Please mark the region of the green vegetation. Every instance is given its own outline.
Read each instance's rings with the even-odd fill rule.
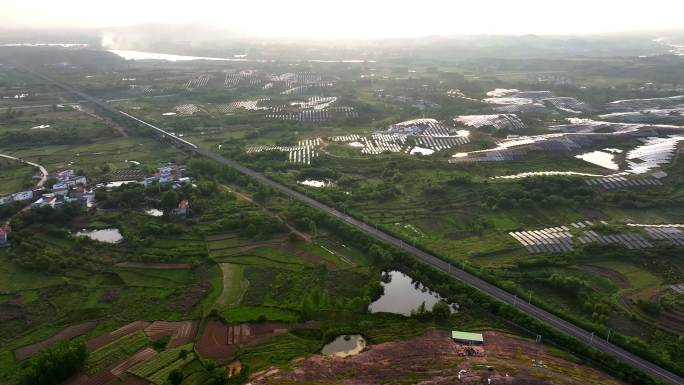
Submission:
[[[153,383],[160,385],[164,384],[169,377],[170,374],[176,370],[181,368],[188,363],[194,360],[194,354],[191,352],[192,348],[192,344],[188,344],[176,348],[163,351],[151,359],[138,364],[127,370],[137,376],[148,380]]]
[[[667,287],[684,281],[681,249],[657,240],[651,249],[631,250],[611,245],[577,245],[572,252],[531,254],[507,233],[591,220],[597,233],[611,235],[628,231],[645,235],[624,223],[683,223],[684,178],[679,157],[664,167],[668,174],[664,187],[602,191],[575,177],[545,177],[513,180],[492,178],[532,171],[566,170],[605,175],[609,171],[575,158],[576,153],[613,147],[627,152],[640,143],[635,138],[616,135],[568,152],[530,149],[520,161],[448,163],[453,153],[488,148],[508,134],[539,135],[569,117],[598,118],[610,100],[681,95],[681,62],[672,57],[627,58],[479,59],[423,48],[373,63],[164,63],[120,62],[76,50],[55,56],[71,66],[54,65],[53,53],[35,52],[44,72],[98,97],[117,100],[113,105],[208,149],[251,166],[267,176],[405,240],[604,337],[610,329],[611,340],[671,370],[682,373],[684,345],[671,324],[664,323],[684,305]],[[94,351],[80,364],[64,365],[61,372],[40,378],[38,372],[50,373],[50,362],[77,355],[78,349],[58,345],[27,361],[26,384],[48,385],[80,368],[91,375],[150,345],[160,353],[129,371],[158,385],[243,384],[249,373],[276,366],[286,369],[294,358],[318,352],[323,344],[343,333],[361,333],[372,344],[414,337],[433,327],[470,330],[495,329],[523,335],[530,331],[557,345],[561,356],[570,352],[630,383],[653,383],[642,374],[448,278],[314,210],[286,198],[230,168],[179,150],[143,128],[82,103],[79,110],[68,105],[72,97],[22,71],[1,67],[0,91],[29,88],[28,109],[14,109],[18,101],[2,99],[0,117],[0,152],[38,163],[52,172],[70,168],[94,182],[121,180],[127,175],[151,175],[160,165],[185,164],[192,181],[181,186],[132,184],[95,190],[97,208],[85,209],[74,204],[19,213],[25,203],[0,205],[0,221],[12,220],[11,247],[0,250],[0,385],[20,382],[12,350],[50,337],[69,324],[98,319],[97,328],[76,342],[109,332],[133,321],[204,319],[211,315],[231,324],[316,321],[321,329],[299,329],[241,348],[234,356],[215,361],[202,359],[191,345],[167,350],[169,336],[152,342],[143,332],[133,333]],[[471,129],[470,143],[422,157],[403,152],[372,155],[328,138],[339,135],[367,135],[403,120],[430,116],[450,124],[456,115],[497,113],[490,104],[477,101],[496,88],[552,91],[555,95],[580,98],[595,109],[577,115],[558,110],[519,114],[527,128],[516,132],[491,128]],[[382,294],[381,271],[400,269],[462,308],[452,316],[446,303],[419,309],[412,317],[368,313],[368,305]],[[345,119],[340,113],[323,122],[278,121],[259,110],[223,110],[229,102],[258,99],[285,112],[300,112],[293,104],[315,96],[336,96],[338,105],[353,107],[356,114]],[[0,195],[34,186],[34,168],[0,158]],[[310,164],[289,162],[285,151],[246,152],[249,147],[262,145],[295,146],[300,140],[323,138]],[[332,86],[312,86],[292,95],[268,76],[288,73],[319,75]],[[79,230],[117,228],[125,239],[116,245],[73,236]],[[232,87],[223,82],[230,71],[253,70],[261,76],[255,84],[242,80]],[[201,73],[211,77],[207,85],[189,91],[184,84]],[[161,115],[189,102],[200,106],[194,114]],[[224,365],[239,358],[245,371],[228,379]],[[185,219],[170,214],[184,198],[192,209]],[[296,182],[308,179],[333,181],[325,188],[306,187]],[[383,94],[430,102],[427,107]],[[148,208],[162,209],[164,215],[156,218],[145,213]],[[455,88],[468,98],[447,96]],[[123,77],[140,79],[135,88]],[[615,159],[624,166],[624,153]]]
[[[74,343],[61,343],[42,352],[22,365],[21,372],[21,385],[55,385],[60,383],[69,377],[82,367],[86,361],[88,354],[85,345],[81,342]]]
[[[128,335],[101,348],[91,353],[85,363],[85,371],[90,374],[94,374],[127,357],[150,344],[150,340],[145,335],[142,330]]]

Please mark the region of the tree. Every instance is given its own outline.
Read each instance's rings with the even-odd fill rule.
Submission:
[[[311,220],[309,220],[308,226],[308,230],[310,234],[315,236],[317,232],[317,227],[315,221]]]
[[[433,318],[434,316],[435,321],[444,321],[448,320],[451,314],[451,310],[449,305],[445,302],[441,301],[434,304],[432,308]]]
[[[204,381],[206,385],[223,385],[227,384],[228,380],[227,375],[225,369],[221,367],[218,367],[211,370],[211,374],[208,380]]]
[[[21,385],[55,385],[61,383],[72,375],[83,366],[87,358],[88,353],[83,342],[73,343],[63,342],[44,351],[23,364],[21,375]]]
[[[182,371],[179,369],[175,369],[169,373],[168,380],[171,385],[180,385],[183,380],[184,377]]]
[[[178,198],[177,194],[174,190],[170,190],[163,193],[161,197],[161,207],[165,213],[170,213],[177,206]]]
[[[288,234],[289,241],[294,243],[295,242],[296,242],[301,239],[300,238],[298,234],[294,231],[290,231]]]
[[[245,236],[251,238],[255,237],[258,233],[256,226],[252,223],[246,227],[246,228],[244,232]]]

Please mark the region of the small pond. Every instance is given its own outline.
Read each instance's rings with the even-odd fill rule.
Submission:
[[[122,241],[123,237],[117,228],[111,228],[110,229],[92,230],[83,230],[75,234],[78,236],[85,236],[92,239],[100,242],[111,243],[118,243]]]
[[[434,305],[443,299],[438,294],[431,291],[420,283],[414,282],[412,278],[398,271],[391,271],[385,275],[389,280],[383,278],[382,285],[384,289],[383,295],[377,300],[369,305],[369,311],[372,313],[378,313],[382,312],[400,314],[407,316],[411,315],[411,311],[415,310],[424,302],[427,310],[431,310]],[[458,308],[458,304],[452,304],[451,309],[454,313]]]
[[[304,185],[311,187],[315,187],[319,188],[326,187],[333,185],[333,182],[329,180],[320,180],[309,179],[305,180],[296,182],[299,184]]]
[[[345,357],[358,354],[366,347],[366,342],[362,335],[355,334],[353,335],[340,335],[332,341],[324,346],[321,352],[325,355],[332,355],[340,357]]]
[[[158,217],[163,216],[163,212],[161,210],[152,208],[153,209],[149,209],[145,210],[145,213],[149,215],[154,217]]]

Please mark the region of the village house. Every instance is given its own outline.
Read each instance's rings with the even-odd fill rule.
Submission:
[[[189,211],[189,204],[188,200],[183,199],[185,200],[181,200],[177,208],[176,208],[172,210],[172,214],[177,216],[186,217]]]
[[[452,331],[452,340],[457,343],[461,344],[470,345],[483,345],[484,341],[483,335],[479,333],[473,333],[457,331]]]
[[[145,177],[144,182],[145,186],[157,181],[161,184],[166,184],[177,181],[181,183],[186,183],[186,181],[189,181],[189,178],[184,178],[183,176],[186,170],[186,166],[170,165],[166,165],[168,166],[159,167],[157,172],[154,176]]]
[[[15,201],[23,201],[32,199],[34,195],[33,191],[29,190],[27,191],[18,192],[13,194],[12,195],[12,200]]]
[[[64,171],[56,173],[55,176],[58,180],[58,183],[53,184],[52,188],[53,192],[61,191],[68,191],[69,189],[78,185],[86,185],[87,181],[86,177],[78,175],[72,170],[64,170]]]

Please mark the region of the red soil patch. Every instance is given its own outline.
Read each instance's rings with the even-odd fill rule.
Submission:
[[[546,354],[543,345],[517,339],[493,332],[484,333],[485,347],[470,347],[454,343],[446,331],[432,330],[423,335],[406,341],[389,342],[371,346],[365,351],[355,356],[344,358],[333,356],[315,355],[293,362],[294,368],[288,371],[268,370],[254,376],[250,382],[254,385],[293,383],[339,384],[352,385],[390,383],[418,383],[424,385],[469,384],[486,384],[489,378],[492,384],[552,384],[583,385],[588,383],[619,384],[618,382],[595,370]],[[575,373],[582,378],[572,378]]]
[[[63,382],[61,385],[82,385],[86,383],[88,381],[89,377],[83,373],[79,372],[78,372]]]
[[[175,322],[165,321],[155,321],[144,329],[145,334],[154,340],[156,340],[164,336],[169,336],[170,338],[167,348],[171,348],[186,344],[192,341],[197,332],[198,325],[198,321],[187,320],[189,321],[179,321]]]
[[[125,374],[126,371],[133,366],[141,362],[149,359],[158,354],[154,349],[148,347],[139,351],[133,355],[119,363],[115,366],[110,369],[110,371],[114,376],[120,377]]]
[[[144,321],[134,321],[109,333],[113,338],[117,339],[130,334],[139,330],[143,330],[150,325],[150,322]]]
[[[149,382],[136,376],[132,375],[131,375],[120,385],[147,385],[150,383]]]
[[[117,379],[118,378],[108,370],[103,370],[90,377],[80,374],[75,376],[68,380],[64,385],[105,385]],[[71,379],[75,378],[75,380]]]
[[[240,347],[267,340],[275,336],[285,334],[290,328],[309,328],[311,329],[320,328],[319,324],[315,322],[308,322],[304,324],[268,323],[247,324],[235,325],[227,325],[215,319],[210,319],[207,323],[197,348],[198,353],[205,358],[222,359],[232,358]]]
[[[103,334],[89,339],[86,343],[87,350],[91,352],[96,350],[116,340],[109,334]]]
[[[239,360],[231,363],[225,367],[227,375],[228,378],[232,378],[234,376],[239,375],[242,370],[241,362]]]
[[[15,357],[17,361],[21,361],[59,342],[66,341],[87,333],[93,329],[97,325],[97,321],[89,321],[78,324],[68,326],[56,334],[42,341],[32,344],[20,347],[15,350]]]
[[[93,351],[98,349],[120,338],[130,334],[136,331],[145,329],[146,327],[150,325],[150,322],[144,321],[134,321],[115,330],[109,333],[94,337],[88,340],[86,344],[88,350]]]

